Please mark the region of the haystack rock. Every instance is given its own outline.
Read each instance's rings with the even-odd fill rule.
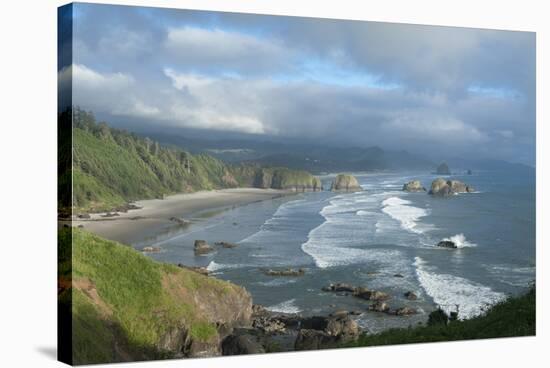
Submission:
[[[355,192],[363,190],[358,181],[353,175],[340,174],[336,176],[336,177],[332,183],[331,187],[331,191],[342,192]]]
[[[448,166],[445,162],[443,162],[437,167],[436,174],[441,175],[449,175],[451,174],[450,170]]]
[[[447,180],[439,178],[432,182],[431,188],[429,194],[433,195],[444,196],[453,195],[459,193],[470,193],[475,191],[474,188],[462,182],[455,180]]]

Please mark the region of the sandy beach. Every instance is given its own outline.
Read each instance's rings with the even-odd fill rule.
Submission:
[[[86,229],[105,238],[125,243],[130,243],[136,239],[142,238],[144,234],[175,226],[182,226],[178,219],[185,221],[199,212],[220,210],[230,207],[243,205],[259,201],[267,200],[293,194],[295,192],[281,190],[248,188],[236,188],[171,195],[163,199],[140,200],[134,203],[141,208],[118,213],[118,216],[110,217],[103,217],[105,213],[91,214],[89,219],[79,219],[72,222],[75,227],[81,225]]]

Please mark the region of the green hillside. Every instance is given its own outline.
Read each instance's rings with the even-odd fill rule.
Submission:
[[[68,303],[72,296],[73,339],[74,345],[73,358],[75,364],[82,364],[173,357],[179,354],[186,356],[200,355],[200,350],[218,348],[218,325],[231,326],[249,322],[252,304],[251,297],[244,289],[231,283],[208,277],[173,265],[158,263],[129,247],[103,239],[85,231],[74,228],[61,230],[59,234],[60,254],[60,300]],[[63,252],[71,246],[71,232],[72,236],[72,277],[69,264],[70,252]]]
[[[75,210],[79,212],[112,210],[129,202],[141,199],[161,198],[168,194],[245,186],[263,188],[307,190],[320,190],[320,181],[307,172],[280,168],[266,168],[250,165],[229,165],[220,160],[205,154],[192,155],[188,152],[175,148],[165,147],[156,142],[125,131],[110,128],[104,123],[97,123],[93,114],[76,108],[73,112],[73,205]],[[60,177],[66,177],[67,173],[61,173]]]

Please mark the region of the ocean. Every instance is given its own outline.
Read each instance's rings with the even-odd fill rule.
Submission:
[[[473,186],[477,192],[440,198],[423,193],[407,193],[402,191],[402,185],[412,179],[419,180],[428,190],[435,175],[418,172],[392,172],[355,174],[364,190],[356,193],[334,193],[326,191],[300,194],[233,208],[195,214],[190,227],[180,230],[150,235],[133,246],[139,249],[147,245],[161,246],[162,252],[149,255],[159,261],[206,267],[217,277],[242,285],[252,294],[254,302],[274,311],[311,315],[326,314],[339,309],[364,312],[356,318],[359,324],[368,331],[377,332],[394,327],[404,327],[426,321],[429,312],[439,307],[447,311],[458,311],[458,318],[471,318],[481,313],[489,306],[505,298],[525,291],[535,279],[535,174],[522,172],[474,171],[472,175],[455,175],[449,176]],[[322,286],[340,282],[387,292],[393,297],[388,302],[392,308],[408,305],[418,310],[418,314],[406,317],[367,311],[369,302],[356,297],[321,291]],[[228,249],[217,247],[217,252],[195,257],[193,250],[194,239],[203,239],[211,243],[225,241],[237,243],[238,248]],[[299,277],[275,277],[266,275],[263,271],[272,268],[304,268],[305,274]],[[458,249],[443,249],[435,246],[440,240],[449,239],[459,245]],[[407,300],[403,294],[410,290],[419,297],[413,301]],[[330,187],[331,175],[322,178],[325,187]]]

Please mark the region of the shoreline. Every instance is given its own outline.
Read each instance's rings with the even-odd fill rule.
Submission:
[[[177,194],[169,196],[164,199],[155,199],[141,200],[133,203],[141,208],[128,210],[128,212],[118,212],[116,216],[104,217],[105,212],[90,214],[90,219],[82,219],[76,218],[72,220],[72,226],[81,226],[95,234],[110,240],[114,240],[126,244],[130,244],[140,240],[148,233],[162,230],[171,227],[186,226],[190,223],[186,217],[190,217],[194,214],[206,211],[223,210],[229,207],[241,206],[256,202],[274,199],[300,193],[294,191],[286,190],[247,188],[226,189]]]

